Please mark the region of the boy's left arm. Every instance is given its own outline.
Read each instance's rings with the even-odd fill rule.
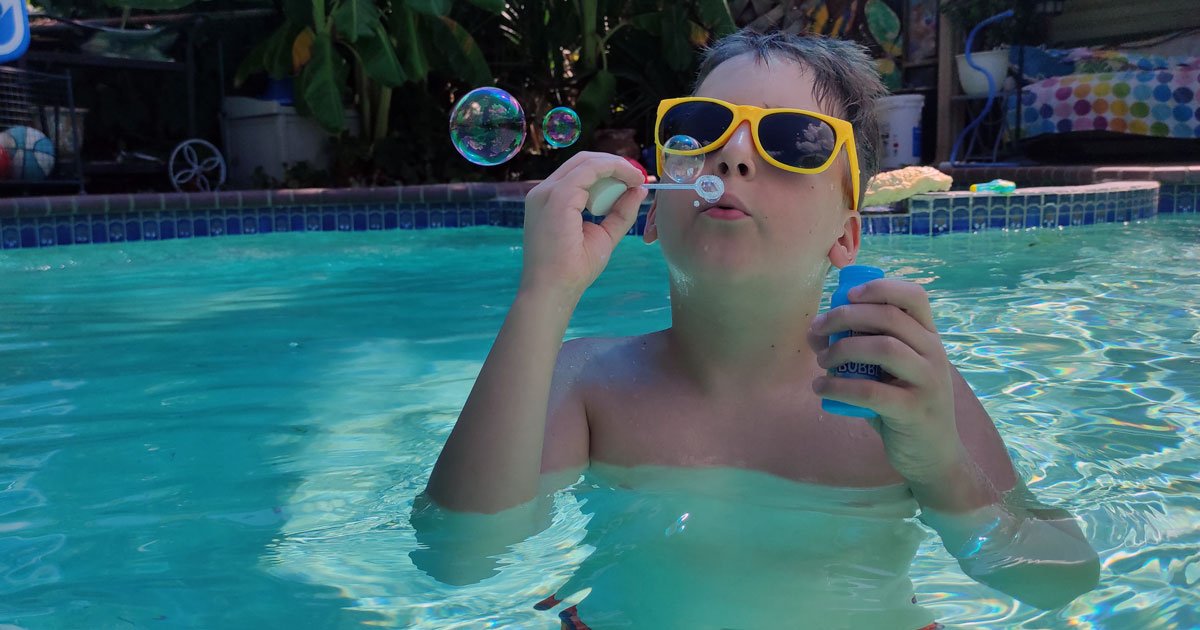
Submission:
[[[917,284],[892,278],[870,282],[849,292],[850,303],[815,319],[809,339],[823,368],[832,368],[848,362],[879,364],[890,376],[882,382],[824,376],[813,382],[814,391],[825,397],[872,409],[880,415],[870,423],[880,432],[891,464],[907,481],[922,509],[921,520],[935,529],[967,575],[1021,601],[1047,610],[1061,606],[1098,585],[1099,559],[1068,511],[1039,505],[1017,475],[996,427],[964,379],[947,359],[924,289]],[[852,329],[868,335],[847,337],[828,347],[828,334]]]
[[[938,532],[944,545],[968,576],[1021,601],[1045,609],[1057,608],[1098,586],[1100,564],[1098,557],[1069,511],[1041,505],[1015,473],[1005,447],[994,424],[962,376],[951,365],[958,432],[967,456],[959,463],[947,469],[941,479],[930,480],[921,488],[910,486],[922,507],[921,520]],[[992,496],[991,503],[972,508],[976,496]]]

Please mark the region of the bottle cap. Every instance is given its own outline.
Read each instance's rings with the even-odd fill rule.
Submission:
[[[852,285],[856,286],[870,281],[884,277],[884,272],[879,268],[866,265],[850,265],[842,268],[839,274],[839,285]]]

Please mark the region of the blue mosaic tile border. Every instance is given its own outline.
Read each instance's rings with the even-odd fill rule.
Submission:
[[[1015,230],[1077,226],[1151,219],[1161,212],[1196,212],[1200,184],[1172,185],[1168,203],[1157,182],[1111,182],[1081,186],[1019,189],[1019,194],[995,195],[958,192],[919,195],[910,199],[907,214],[863,217],[863,235],[899,234],[935,236],[955,232],[974,232],[997,229]]]
[[[1161,187],[1158,208],[1159,213],[1191,213],[1200,212],[1200,184],[1169,184],[1163,183]]]
[[[489,201],[469,203],[448,202],[424,204],[415,207],[366,205],[328,206],[293,206],[265,208],[218,209],[171,211],[138,211],[32,217],[0,217],[0,245],[5,249],[43,247],[76,244],[128,242],[261,234],[277,232],[355,231],[452,228],[482,225],[519,227],[523,225],[524,201]]]
[[[168,203],[139,210],[134,202],[115,212],[107,202],[93,211],[82,201],[72,200],[69,207],[77,211],[59,214],[55,204],[22,203],[21,211],[0,217],[0,246],[4,249],[32,248],[81,244],[165,240],[279,232],[413,230],[480,226],[522,227],[524,216],[523,195],[472,201],[370,202],[321,205],[299,195],[272,206],[166,210]],[[1192,213],[1200,211],[1200,183],[1160,184],[1156,182],[1121,181],[1070,187],[1021,189],[1018,195],[993,195],[951,192],[916,196],[909,201],[907,214],[864,215],[862,228],[865,235],[895,234],[928,235],[996,229],[1052,228],[1149,219],[1160,213]],[[643,234],[649,204],[645,204],[629,235]]]

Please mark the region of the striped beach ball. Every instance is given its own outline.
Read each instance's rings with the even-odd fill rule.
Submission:
[[[2,146],[0,146],[0,180],[5,180],[10,178],[12,173],[12,160],[7,150]]]
[[[44,179],[52,172],[55,162],[55,150],[52,142],[41,132],[30,127],[17,126],[0,133],[0,144],[10,155],[12,162],[12,179],[27,181],[39,181]]]

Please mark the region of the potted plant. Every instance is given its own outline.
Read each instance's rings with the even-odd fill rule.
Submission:
[[[972,61],[986,69],[992,75],[998,91],[1007,77],[1010,57],[1009,46],[1037,44],[1045,40],[1046,17],[1038,15],[1039,0],[943,0],[940,6],[940,14],[951,23],[960,38],[965,41],[971,30],[986,19],[1010,9],[1014,12],[1013,16],[988,25],[978,32],[972,45]],[[963,92],[969,95],[987,95],[988,83],[983,74],[973,68],[967,63],[965,54],[958,54],[957,59],[958,75]]]
[[[247,147],[278,146],[287,136],[306,147],[306,161],[322,167],[329,159],[325,139],[349,130],[370,157],[377,143],[388,136],[393,89],[407,82],[423,82],[435,56],[455,67],[462,80],[473,87],[492,83],[491,70],[471,35],[448,15],[453,2],[392,3],[385,0],[295,0],[283,4],[283,23],[244,59],[234,80],[238,86],[251,75],[264,72],[274,80],[292,79],[294,108],[277,102],[231,97],[242,110],[241,118],[275,117],[279,111],[297,122],[286,130],[278,123],[248,123],[230,140]],[[234,155],[234,168],[248,173],[257,165],[279,180],[284,165],[273,157],[242,166]],[[502,0],[471,0],[475,6],[497,14],[504,9]],[[260,128],[272,134],[264,138],[247,136],[246,131]],[[296,162],[297,151],[288,151],[289,162]],[[293,132],[304,128],[303,139]]]

